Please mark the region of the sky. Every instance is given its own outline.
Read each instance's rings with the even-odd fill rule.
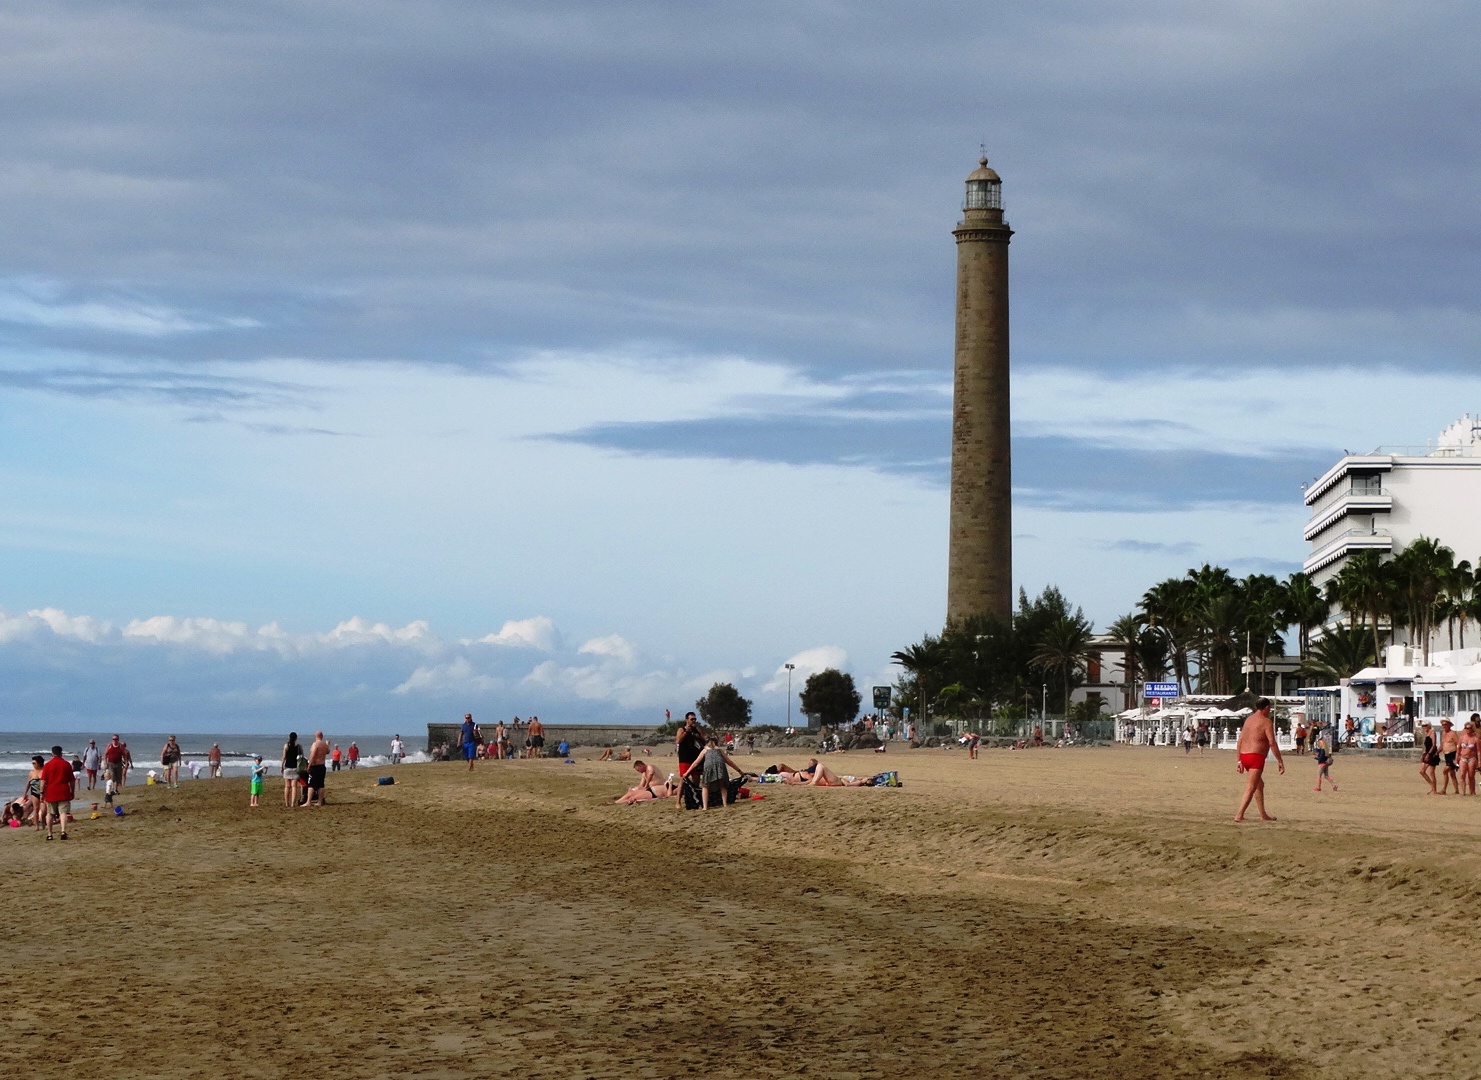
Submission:
[[[1203,563],[1284,575],[1301,566],[1302,487],[1346,451],[1424,442],[1481,400],[1474,371],[1481,338],[1480,10],[1450,2],[1036,3],[567,3],[81,3],[0,7],[0,728],[271,731],[290,726],[388,732],[463,714],[645,723],[689,707],[715,681],[734,681],[763,722],[784,722],[788,679],[839,665],[865,687],[891,681],[890,653],[940,628],[944,616],[955,243],[964,180],[985,145],[1011,222],[1015,581],[1031,594],[1055,583],[1102,628],[1159,580]]]

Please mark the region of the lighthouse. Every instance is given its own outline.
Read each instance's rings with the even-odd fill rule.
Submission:
[[[948,624],[981,615],[1010,620],[1013,605],[1012,568],[1011,447],[1010,439],[1008,250],[1012,231],[1004,219],[1000,178],[984,156],[967,178],[962,219],[953,232],[957,245],[957,274],[947,613]]]

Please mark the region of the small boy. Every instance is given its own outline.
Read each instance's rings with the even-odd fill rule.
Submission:
[[[1331,758],[1328,752],[1325,738],[1317,743],[1313,753],[1318,769],[1318,782],[1315,791],[1322,791],[1323,780],[1328,780],[1332,781],[1332,791],[1337,791],[1337,785],[1330,775],[1330,768]]]
[[[251,769],[250,786],[250,796],[249,807],[256,807],[260,806],[260,797],[263,790],[266,767],[263,763],[262,755],[256,755]]]

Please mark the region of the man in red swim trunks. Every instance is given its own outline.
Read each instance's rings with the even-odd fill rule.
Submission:
[[[1246,787],[1234,821],[1241,823],[1252,798],[1263,821],[1277,820],[1265,811],[1263,771],[1268,753],[1273,751],[1277,760],[1279,773],[1284,774],[1284,761],[1277,743],[1270,712],[1272,702],[1266,698],[1259,698],[1254,711],[1245,720],[1237,743],[1238,759],[1237,771],[1246,774]]]

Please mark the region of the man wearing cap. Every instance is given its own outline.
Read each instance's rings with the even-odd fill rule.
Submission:
[[[42,793],[47,830],[46,840],[53,840],[53,823],[60,823],[62,841],[68,840],[67,822],[71,812],[71,802],[75,794],[75,774],[71,764],[65,759],[62,746],[53,746],[52,756],[43,766],[41,771]]]
[[[1450,786],[1454,783],[1456,794],[1462,794],[1458,778],[1457,754],[1460,746],[1458,733],[1453,729],[1453,722],[1447,717],[1441,721],[1442,731],[1440,749],[1443,756],[1443,779],[1440,794],[1448,794]]]
[[[471,713],[466,713],[460,731],[460,742],[463,755],[468,764],[468,770],[472,772],[477,752],[477,729]]]
[[[1263,822],[1277,820],[1268,814],[1265,807],[1263,771],[1268,753],[1273,751],[1277,759],[1279,773],[1284,774],[1283,758],[1277,743],[1270,712],[1272,704],[1270,700],[1262,697],[1257,701],[1255,709],[1245,720],[1236,747],[1238,754],[1237,772],[1246,773],[1246,787],[1234,821],[1243,823],[1245,812],[1253,799]]]

